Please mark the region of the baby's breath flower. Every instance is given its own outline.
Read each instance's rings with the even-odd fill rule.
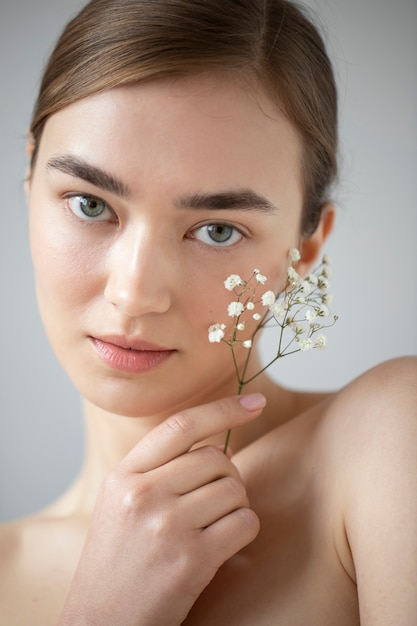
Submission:
[[[279,301],[275,302],[273,306],[269,308],[272,314],[275,318],[280,317],[284,318],[285,317],[287,313],[289,308],[289,304],[287,300],[283,300],[285,301]]]
[[[211,343],[225,342],[231,348],[238,384],[238,394],[242,391],[243,387],[263,372],[279,358],[300,351],[306,352],[314,348],[322,349],[326,347],[327,341],[326,336],[318,333],[325,328],[333,324],[322,321],[330,315],[328,307],[332,300],[328,291],[330,284],[331,271],[328,265],[330,261],[326,255],[323,259],[322,264],[305,278],[301,277],[292,266],[300,260],[300,252],[293,248],[289,253],[289,266],[287,270],[287,283],[278,295],[271,290],[266,291],[260,297],[254,293],[268,279],[256,268],[247,282],[237,274],[232,274],[223,282],[226,289],[230,291],[241,285],[240,291],[235,291],[236,301],[230,303],[227,308],[228,315],[234,319],[226,338],[226,324],[212,324],[208,330],[208,338]],[[277,346],[271,361],[256,373],[249,375],[248,364],[254,339],[260,329],[273,326],[278,328]],[[249,350],[245,360],[238,359],[234,351],[236,345],[240,345]],[[268,310],[261,313],[254,310],[259,302]],[[244,333],[248,327],[253,329],[252,334],[246,339]],[[227,437],[224,448],[226,452],[228,443]],[[333,323],[337,321],[337,316],[333,316]]]
[[[236,317],[240,316],[244,309],[244,305],[240,302],[235,301],[230,303],[227,310],[228,310],[228,315],[231,317]]]
[[[291,262],[293,263],[297,263],[301,258],[301,256],[299,250],[295,248],[290,249],[290,250],[288,255]]]
[[[295,304],[302,304],[302,305],[306,304],[307,300],[305,296],[299,295],[299,297],[298,295],[294,301]]]
[[[323,254],[322,263],[325,265],[329,265],[331,264],[331,260],[329,256],[330,255],[325,254],[324,256]]]
[[[232,274],[224,281],[224,285],[227,290],[229,291],[233,291],[233,290],[236,286],[244,284],[240,276],[236,274]]]
[[[314,346],[312,339],[309,338],[299,341],[299,344],[298,344],[301,350],[302,351],[306,351],[311,350]]]
[[[318,309],[317,311],[317,315],[320,317],[321,317],[325,318],[329,316],[330,312],[327,306],[323,304],[321,304]]]
[[[317,316],[317,314],[314,310],[310,309],[305,313],[305,319],[310,322],[314,322]]]
[[[259,273],[256,273],[256,281],[261,284],[265,284],[267,277]]]
[[[331,304],[333,300],[333,294],[325,293],[322,296],[322,303],[326,305],[331,305]]]
[[[303,325],[301,323],[297,322],[291,322],[289,325],[291,329],[294,333],[297,337],[298,336],[305,333],[305,329]]]
[[[332,272],[331,268],[327,265],[325,265],[322,270],[321,274],[324,278],[331,279],[332,277]]]
[[[330,284],[327,278],[323,276],[320,276],[318,279],[318,285],[320,289],[324,291],[325,290],[329,289],[330,285]]]
[[[214,343],[220,343],[221,341],[224,337],[224,329],[227,327],[223,324],[214,324],[209,327],[208,334],[209,342]]]
[[[292,287],[299,285],[302,279],[296,271],[291,265],[287,270],[287,275],[289,282]]]
[[[300,286],[302,292],[307,295],[311,292],[311,285],[307,280],[303,280]]]
[[[264,306],[271,307],[274,305],[276,298],[275,294],[273,291],[269,290],[263,294],[261,299],[262,301],[262,305]]]
[[[327,339],[325,335],[321,334],[320,335],[319,334],[315,340],[314,344],[314,348],[315,347],[319,349],[323,349],[326,347],[327,343]]]

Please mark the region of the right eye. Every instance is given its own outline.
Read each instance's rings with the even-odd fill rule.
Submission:
[[[112,211],[104,201],[94,196],[84,195],[77,195],[67,198],[67,204],[72,213],[78,218],[85,221],[108,221],[112,216]]]

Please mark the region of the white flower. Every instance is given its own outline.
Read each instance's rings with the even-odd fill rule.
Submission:
[[[237,330],[242,331],[245,329],[245,324],[242,322],[240,323],[236,326]]]
[[[224,336],[224,332],[225,326],[224,324],[214,324],[209,327],[208,332],[208,336],[209,342],[214,343],[220,343]]]
[[[321,290],[325,290],[329,289],[330,285],[330,284],[327,278],[323,276],[320,276],[318,280],[318,285]]]
[[[307,300],[304,296],[299,295],[294,301],[295,304],[302,304],[302,305],[306,304]]]
[[[253,315],[253,319],[257,321],[259,321],[260,320],[262,316],[258,313],[256,313]]]
[[[252,347],[252,340],[247,340],[242,343],[243,347],[248,349]]]
[[[311,291],[311,285],[307,280],[303,280],[301,284],[301,291],[305,294],[309,294]]]
[[[254,303],[251,301],[249,301],[246,306],[247,310],[253,310],[255,307]]]
[[[259,273],[256,273],[256,281],[261,284],[265,284],[267,277]]]
[[[324,293],[326,294],[323,294],[321,299],[322,299],[323,304],[330,305],[332,305],[331,304],[333,300],[333,295],[328,293]]]
[[[303,334],[305,331],[305,329],[303,325],[298,322],[291,322],[290,325],[291,329],[294,333],[296,336]]]
[[[287,270],[287,274],[290,284],[294,287],[300,284],[300,283],[302,279],[293,267],[289,267]]]
[[[299,346],[302,352],[303,351],[307,351],[313,348],[313,341],[310,339],[304,339],[306,340],[299,341]]]
[[[231,317],[238,317],[242,313],[244,309],[244,305],[240,302],[234,302],[230,303],[227,310],[228,310],[228,315]]]
[[[288,305],[284,302],[276,302],[270,309],[274,317],[285,317],[286,314],[288,310]]]
[[[276,299],[275,295],[273,291],[269,290],[262,295],[262,305],[265,306],[272,307],[274,304]]]
[[[321,274],[324,277],[328,279],[331,279],[332,277],[332,271],[330,267],[326,265],[326,266],[323,267]]]
[[[321,317],[325,318],[329,316],[330,312],[328,308],[325,304],[321,304],[317,311],[317,315],[320,317]]]
[[[323,256],[322,263],[326,265],[330,265],[331,264],[331,260],[329,256],[326,254]]]
[[[255,275],[261,272],[260,271],[258,268],[254,268],[253,272]]]
[[[326,348],[327,343],[327,339],[325,335],[321,334],[319,335],[318,335],[314,343],[314,346],[317,348],[322,349]]]
[[[300,252],[295,248],[290,249],[290,250],[288,255],[291,262],[293,263],[297,263],[301,258]]]
[[[317,285],[318,283],[318,277],[313,273],[311,273],[307,278],[308,282],[313,285]]]
[[[317,316],[317,313],[313,310],[309,309],[305,314],[305,319],[310,322],[314,322]]]
[[[236,286],[244,284],[240,276],[236,274],[232,274],[224,281],[224,285],[225,287],[228,291],[232,291]]]

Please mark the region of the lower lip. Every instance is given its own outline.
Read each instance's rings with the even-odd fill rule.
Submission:
[[[107,365],[116,370],[131,373],[143,373],[155,368],[165,362],[168,358],[174,354],[175,350],[163,350],[159,351],[145,350],[130,350],[95,338],[91,338],[94,347],[98,355]]]

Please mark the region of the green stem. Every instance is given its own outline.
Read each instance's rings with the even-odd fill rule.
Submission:
[[[231,430],[230,428],[227,432],[227,433],[224,445],[223,452],[225,455],[227,452],[227,451],[229,444],[231,434]],[[238,391],[237,395],[240,395],[244,385],[242,381],[239,380]]]

